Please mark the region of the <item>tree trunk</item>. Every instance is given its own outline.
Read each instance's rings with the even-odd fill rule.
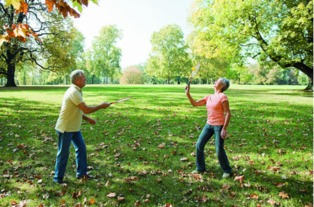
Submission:
[[[17,87],[16,83],[15,85],[15,79],[14,81],[15,75],[15,65],[11,64],[9,65],[8,66],[7,81],[7,82],[5,86],[6,87]]]
[[[313,93],[313,80],[311,80],[310,77],[307,85],[305,89],[303,90],[308,91],[312,91]]]
[[[180,85],[181,81],[180,80],[180,75],[179,77],[178,75],[177,80],[178,85]]]
[[[298,69],[308,76],[309,80],[309,82],[307,86],[304,90],[309,91],[313,91],[313,68],[311,68],[306,65],[302,63],[297,63],[292,66]]]
[[[90,84],[94,84],[95,75],[93,73],[92,78],[92,83]]]

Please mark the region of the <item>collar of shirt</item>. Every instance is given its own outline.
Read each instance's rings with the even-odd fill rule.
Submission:
[[[74,84],[71,84],[71,87],[73,87],[79,91],[82,92],[81,88]]]

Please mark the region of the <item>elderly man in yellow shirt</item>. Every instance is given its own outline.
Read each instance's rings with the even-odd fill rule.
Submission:
[[[83,100],[82,89],[86,84],[86,79],[83,70],[74,70],[70,75],[70,77],[72,84],[67,90],[64,95],[60,112],[55,128],[57,132],[58,136],[58,150],[56,158],[54,177],[53,181],[60,184],[64,182],[63,181],[69,156],[71,142],[74,146],[76,155],[76,177],[80,179],[87,179],[91,177],[87,173],[87,164],[86,147],[81,131],[81,124],[83,119],[93,125],[97,122],[95,120],[85,115],[95,112],[101,109],[105,109],[111,105],[111,103],[104,102],[96,106],[88,106]]]

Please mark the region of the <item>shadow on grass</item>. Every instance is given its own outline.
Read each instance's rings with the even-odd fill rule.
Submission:
[[[88,149],[88,159],[91,170],[96,179],[88,182],[82,182],[75,179],[75,163],[73,147],[67,168],[66,179],[70,184],[66,187],[52,184],[52,172],[54,165],[56,150],[56,137],[54,129],[60,106],[22,99],[10,99],[0,98],[1,105],[0,110],[0,143],[2,154],[0,164],[0,168],[3,175],[0,179],[3,197],[0,201],[2,205],[8,204],[13,200],[22,201],[31,199],[34,206],[40,205],[57,206],[63,202],[71,206],[94,198],[98,205],[121,206],[132,206],[139,202],[144,206],[163,206],[168,203],[177,206],[254,206],[258,204],[271,205],[267,202],[271,199],[283,206],[302,206],[312,202],[312,138],[311,106],[268,102],[263,103],[263,99],[249,102],[246,91],[237,92],[230,90],[229,98],[234,100],[231,105],[233,117],[229,129],[230,137],[225,144],[228,155],[236,176],[244,175],[243,183],[231,179],[221,180],[221,173],[211,140],[206,147],[206,162],[209,173],[200,177],[189,174],[195,167],[195,142],[206,120],[206,108],[194,108],[189,105],[181,89],[148,88],[141,91],[136,87],[127,90],[123,87],[115,88],[108,87],[104,90],[95,87],[85,91],[87,102],[103,95],[110,99],[114,100],[128,96],[133,96],[131,100],[98,112],[92,115],[98,122],[95,126],[84,124],[82,130]],[[126,200],[118,202],[117,198],[107,198],[108,194],[113,192]],[[195,95],[203,98],[205,89],[198,89]],[[289,198],[284,199],[279,196],[280,192],[288,193]]]

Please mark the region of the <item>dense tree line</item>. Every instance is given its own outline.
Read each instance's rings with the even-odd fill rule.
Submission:
[[[0,84],[8,86],[43,84],[68,84],[68,72],[75,68],[82,68],[86,70],[88,83],[93,84],[121,83],[130,84],[168,84],[186,82],[193,66],[200,62],[202,69],[193,82],[204,84],[210,83],[218,77],[224,76],[239,84],[308,84],[308,89],[313,88],[313,30],[312,1],[305,0],[291,1],[267,1],[255,0],[243,1],[229,0],[227,5],[225,0],[219,1],[195,0],[189,20],[193,25],[194,30],[186,40],[180,27],[176,25],[168,25],[153,33],[151,37],[152,48],[148,61],[135,66],[130,66],[122,70],[120,63],[122,52],[116,45],[122,36],[122,32],[114,25],[105,25],[94,39],[91,48],[84,51],[84,37],[74,27],[70,18],[63,18],[69,15],[79,17],[78,13],[70,7],[60,7],[59,1],[52,5],[29,0],[27,9],[16,11],[16,5],[7,5],[0,3],[0,37]],[[19,36],[9,36],[10,32],[18,35],[17,25],[31,28],[31,34],[23,39],[23,35]],[[73,4],[81,10],[83,5]],[[59,13],[53,10],[54,6],[58,9]]]

